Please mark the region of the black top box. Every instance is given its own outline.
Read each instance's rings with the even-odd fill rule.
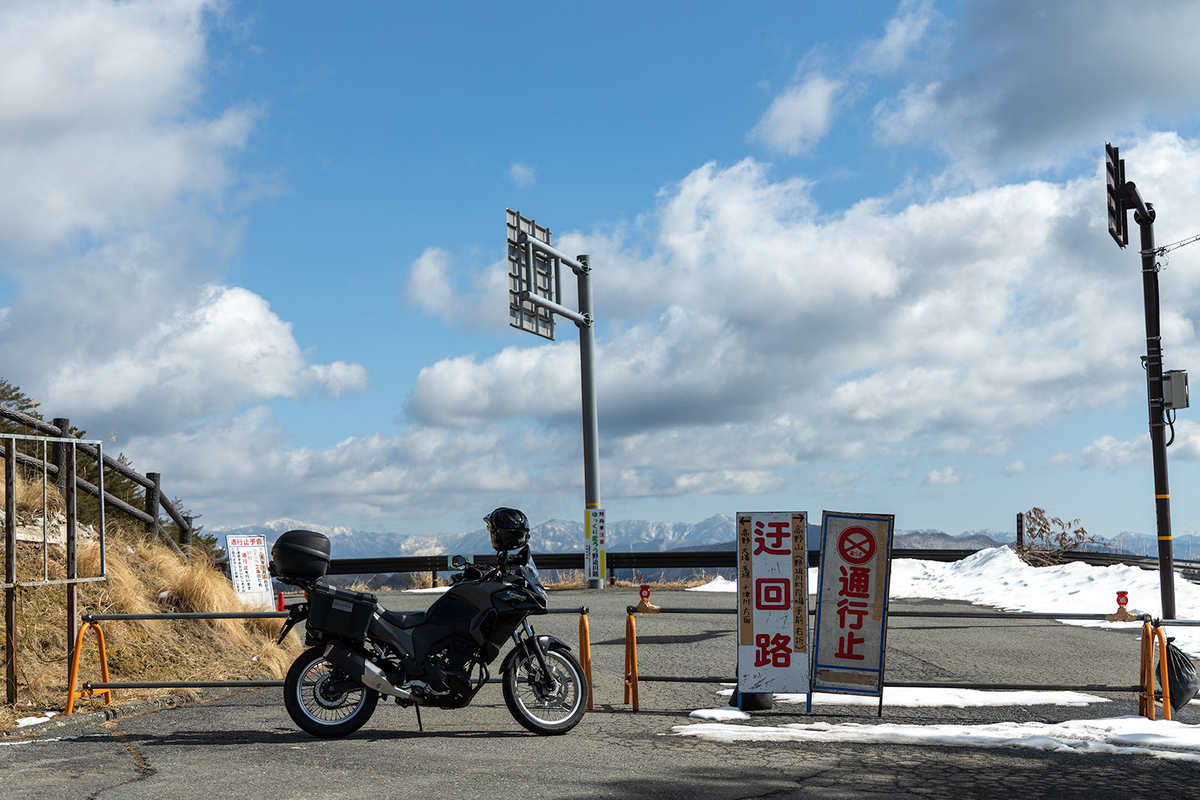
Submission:
[[[305,530],[292,530],[281,535],[272,548],[272,557],[277,574],[283,577],[315,580],[325,576],[330,562],[330,540],[324,534]]]

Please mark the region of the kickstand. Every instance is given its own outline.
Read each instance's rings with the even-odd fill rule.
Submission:
[[[421,719],[420,706],[414,704],[414,711],[415,709],[417,719],[419,732],[423,732],[423,727]]]

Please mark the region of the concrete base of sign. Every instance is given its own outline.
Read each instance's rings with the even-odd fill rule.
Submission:
[[[741,696],[741,704],[739,705],[739,691],[735,688],[731,696],[730,705],[744,711],[770,710],[773,706],[774,693],[746,693]]]

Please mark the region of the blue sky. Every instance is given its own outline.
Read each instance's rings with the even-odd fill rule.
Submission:
[[[66,416],[165,481],[211,527],[283,518],[409,533],[468,530],[494,505],[520,505],[535,521],[583,514],[576,335],[568,323],[553,344],[508,328],[502,215],[509,206],[551,227],[564,250],[592,255],[597,324],[602,499],[610,517],[697,521],[716,513],[784,509],[896,513],[898,528],[1012,529],[1015,513],[1038,505],[1103,535],[1155,529],[1145,403],[1141,285],[1136,252],[1118,250],[1105,233],[1101,160],[1105,140],[1121,146],[1130,177],[1158,210],[1160,243],[1200,233],[1198,65],[1189,36],[1200,16],[1194,3],[1035,2],[763,3],[524,4],[299,3],[89,0],[8,4],[0,13],[0,163],[0,339],[7,347],[2,375],[36,397],[47,416]],[[1188,369],[1196,360],[1200,245],[1173,252],[1162,280],[1166,367]],[[1175,532],[1200,524],[1200,429],[1181,411],[1170,456]]]

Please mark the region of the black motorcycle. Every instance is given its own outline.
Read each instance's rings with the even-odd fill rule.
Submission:
[[[510,637],[515,644],[500,666],[504,701],[517,723],[538,734],[562,734],[572,729],[584,715],[588,690],[586,675],[567,644],[552,636],[536,635],[527,617],[547,613],[547,596],[526,546],[514,556],[500,551],[497,566],[484,572],[470,566],[425,612],[395,612],[379,606],[375,595],[336,588],[324,581],[329,562],[330,540],[320,533],[296,530],[281,535],[272,550],[271,574],[306,591],[308,602],[291,606],[280,640],[300,621],[306,621],[305,644],[311,647],[292,664],[284,683],[285,706],[298,727],[317,737],[341,737],[356,731],[371,718],[381,694],[393,697],[400,706],[415,706],[420,724],[420,707],[460,708],[467,706],[489,679],[489,667]]]

